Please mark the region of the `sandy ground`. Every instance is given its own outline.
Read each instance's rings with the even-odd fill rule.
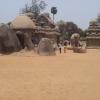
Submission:
[[[40,56],[42,57],[35,55],[32,51],[30,52],[24,52],[16,53],[9,55],[5,55],[7,56],[1,55],[0,58],[0,100],[100,100],[100,50],[87,50],[89,51],[85,54],[80,54],[74,53],[71,51],[67,51],[67,53],[65,54],[61,54],[57,53],[57,56],[46,57]]]

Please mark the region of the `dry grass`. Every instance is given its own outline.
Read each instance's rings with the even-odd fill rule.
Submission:
[[[66,54],[61,54],[57,53],[57,56],[45,57],[40,57],[36,55],[35,56],[33,52],[27,52],[15,53],[11,55],[4,56],[0,56],[0,100],[100,100],[100,50],[88,50],[87,54],[83,54],[71,53],[73,52],[68,50]]]

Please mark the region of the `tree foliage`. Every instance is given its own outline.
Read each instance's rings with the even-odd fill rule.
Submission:
[[[21,13],[24,13],[22,14],[30,12],[33,13],[33,14],[35,18],[44,10],[45,10],[45,9],[47,5],[45,2],[46,1],[40,0],[32,0],[31,5],[25,4],[25,6],[21,11]]]
[[[61,21],[57,22],[57,25],[59,29],[59,31],[63,36],[66,31],[65,28],[66,30],[65,26],[65,22],[63,20],[59,20]]]
[[[59,32],[62,34],[60,35],[67,36],[68,39],[70,39],[71,35],[74,33],[78,33],[82,36],[84,36],[83,30],[77,26],[74,22],[65,22],[62,20],[61,20],[58,22],[57,23],[59,30]]]

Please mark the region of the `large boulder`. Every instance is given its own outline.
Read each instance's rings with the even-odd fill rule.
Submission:
[[[0,27],[0,53],[10,53],[15,51],[19,51],[21,48],[20,42],[19,41],[16,35],[9,27],[9,26],[5,24],[1,24]]]
[[[51,56],[56,55],[55,51],[53,47],[53,45],[50,39],[46,38],[42,38],[39,43],[38,48],[38,54],[44,56]]]

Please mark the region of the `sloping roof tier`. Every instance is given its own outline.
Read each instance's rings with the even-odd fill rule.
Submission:
[[[44,29],[42,26],[42,28],[39,26],[37,26],[36,29],[40,31],[49,31],[50,32],[57,31],[57,29],[53,28],[54,29],[44,27]]]
[[[46,35],[60,35],[60,33],[56,32],[47,32]]]
[[[13,29],[35,29],[35,25],[32,20],[28,17],[24,15],[20,15],[22,16],[17,16],[11,23],[10,27]]]
[[[38,16],[37,20],[41,18],[42,17],[43,17],[50,23],[48,24],[54,25],[53,20],[52,22],[51,18],[48,17],[44,14],[42,14]]]
[[[38,31],[34,33],[38,34],[42,34],[51,35],[60,35],[60,33],[58,32],[50,32],[42,31]]]
[[[88,31],[99,31],[100,33],[100,29],[88,29]]]
[[[92,37],[87,37],[87,39],[100,39],[100,35],[99,37],[94,37],[96,36]]]

